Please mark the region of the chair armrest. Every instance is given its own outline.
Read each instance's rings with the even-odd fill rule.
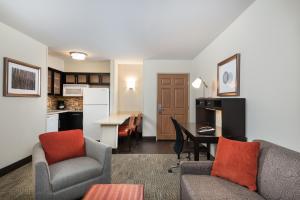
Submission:
[[[180,174],[182,175],[186,174],[201,175],[210,175],[213,163],[213,161],[182,161],[180,164]]]
[[[35,187],[35,199],[39,200],[40,199],[51,199],[52,197],[52,190],[50,180],[50,176],[49,167],[47,161],[45,157],[45,154],[40,143],[38,143],[34,146],[33,150],[32,157],[33,179]]]
[[[111,178],[111,165],[112,149],[111,147],[102,143],[96,141],[90,138],[86,137],[85,136],[85,141],[86,155],[96,160],[102,165],[103,165],[103,173],[108,175],[109,177],[110,180]]]

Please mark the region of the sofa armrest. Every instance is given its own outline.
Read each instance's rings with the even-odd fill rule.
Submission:
[[[103,167],[103,173],[101,174],[107,175],[109,178],[109,182],[111,179],[111,165],[112,149],[111,147],[102,143],[96,141],[90,138],[86,137],[85,136],[85,141],[86,155],[98,161]]]
[[[201,175],[210,175],[213,163],[213,161],[182,161],[180,164],[180,174],[182,175],[186,174]]]
[[[35,199],[39,200],[40,199],[51,199],[52,197],[52,190],[50,180],[49,166],[45,157],[45,154],[40,143],[38,143],[34,146],[33,150],[32,157],[33,179],[35,187]]]

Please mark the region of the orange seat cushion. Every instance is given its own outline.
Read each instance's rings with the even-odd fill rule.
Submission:
[[[43,149],[44,150],[46,159],[49,165],[53,164],[57,162],[76,157],[80,157],[85,156],[85,147],[84,138],[82,130],[68,130],[70,131],[52,132],[46,133],[39,135],[39,139]]]
[[[249,190],[255,191],[257,189],[256,182],[258,164],[258,160],[260,145],[258,142],[243,142],[232,140],[227,139],[223,137],[220,137],[218,142],[216,156],[212,169],[211,174],[213,176],[217,176],[231,181],[240,185],[245,186],[249,188]]]
[[[128,133],[129,129],[128,125],[120,125],[118,131],[118,135],[122,137],[128,136]]]

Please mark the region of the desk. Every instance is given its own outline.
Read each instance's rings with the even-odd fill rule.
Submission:
[[[207,145],[207,159],[210,160],[210,144],[215,143],[215,145],[218,141],[218,138],[221,134],[222,136],[221,129],[222,128],[216,128],[216,132],[211,135],[202,135],[197,133],[198,128],[199,128],[206,125],[199,123],[183,123],[185,124],[180,124],[180,125],[182,129],[189,138],[193,141],[194,145],[194,159],[195,161],[199,161],[199,144],[202,143],[206,143]]]
[[[118,147],[118,129],[119,125],[123,124],[130,116],[130,114],[112,114],[114,115],[110,115],[108,118],[101,120],[97,121],[97,123],[99,123],[101,127],[102,135],[101,133],[100,140],[101,142],[110,146],[114,149],[117,149]]]

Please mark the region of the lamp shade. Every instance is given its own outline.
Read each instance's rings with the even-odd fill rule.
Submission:
[[[202,82],[201,78],[197,78],[192,82],[192,86],[195,88],[200,88]]]

